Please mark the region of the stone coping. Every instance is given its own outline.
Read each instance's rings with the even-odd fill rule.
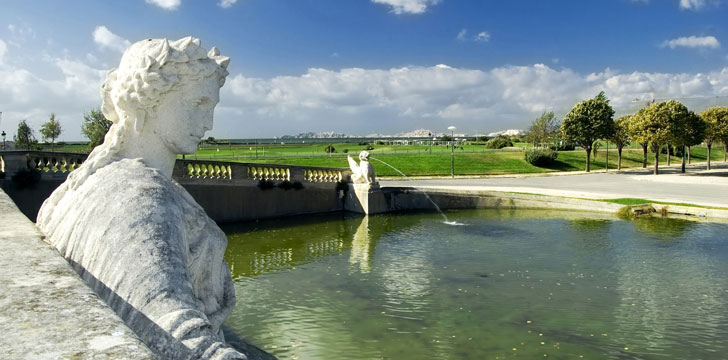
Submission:
[[[538,189],[533,193],[448,187],[444,186],[433,186],[431,187],[387,187],[382,190],[386,192],[405,192],[409,191],[426,192],[429,196],[464,197],[487,197],[501,199],[512,200],[507,203],[497,202],[498,206],[491,206],[489,202],[484,203],[485,207],[496,207],[500,206],[512,208],[565,210],[597,212],[616,214],[619,210],[630,205],[624,205],[606,201],[599,201],[605,199],[595,199],[538,193]],[[664,216],[696,221],[728,223],[728,210],[715,208],[665,204],[649,202],[643,205],[651,206],[655,210],[650,216]],[[446,204],[440,204],[442,208],[448,208]]]
[[[0,255],[0,305],[0,328],[4,329],[0,341],[1,357],[11,359],[156,359],[154,355],[107,305],[89,288],[58,252],[42,240],[42,236],[33,223],[21,213],[9,197],[0,189]]]

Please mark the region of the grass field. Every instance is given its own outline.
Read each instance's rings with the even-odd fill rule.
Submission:
[[[341,167],[348,167],[346,156],[356,157],[367,146],[354,143],[334,143],[335,153],[327,154],[324,149],[330,144],[258,145],[203,145],[194,155],[187,155],[187,158],[197,159],[312,166]],[[455,175],[479,175],[516,174],[584,170],[585,164],[585,151],[578,148],[573,151],[560,151],[556,162],[548,167],[542,168],[531,165],[523,160],[522,148],[529,145],[524,143],[516,143],[513,148],[494,150],[485,149],[483,145],[466,144],[454,150]],[[371,144],[375,148],[369,151],[374,159],[371,162],[379,176],[400,176],[396,171],[378,161],[383,161],[398,169],[408,176],[450,176],[450,162],[451,148],[444,146],[433,146],[431,154],[428,146],[420,145],[381,145]],[[642,167],[642,150],[638,147],[631,147],[623,151],[622,168]],[[596,159],[592,158],[591,170],[605,169],[606,164],[606,149],[603,145],[599,150]],[[697,146],[692,148],[692,161],[701,162],[706,160],[706,147]],[[713,146],[711,157],[712,161],[723,161],[723,146]],[[84,145],[56,146],[56,151],[65,151],[80,152],[86,149]],[[617,169],[617,150],[610,146],[609,153],[609,169]],[[654,162],[653,153],[648,153],[648,167]],[[670,160],[677,164],[682,160],[674,155]],[[660,165],[666,164],[666,155],[660,157]]]

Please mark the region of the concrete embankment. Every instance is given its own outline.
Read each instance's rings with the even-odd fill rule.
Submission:
[[[21,213],[9,197],[0,189],[0,254],[0,269],[0,326],[3,330],[3,335],[0,339],[1,358],[16,359],[155,359],[154,355],[117,316],[78,276],[58,252],[43,241],[41,235],[30,220]]]

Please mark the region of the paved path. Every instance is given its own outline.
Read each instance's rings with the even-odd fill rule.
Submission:
[[[615,171],[586,173],[582,172],[563,174],[498,176],[477,178],[444,178],[401,180],[380,180],[381,186],[405,186],[423,188],[478,190],[535,193],[549,195],[598,199],[615,198],[641,198],[656,201],[687,203],[715,207],[728,207],[728,163],[714,163],[712,171],[704,171],[705,164],[692,165],[686,174],[680,174],[678,167],[660,168],[661,175],[654,176],[649,170],[639,169],[620,172]]]

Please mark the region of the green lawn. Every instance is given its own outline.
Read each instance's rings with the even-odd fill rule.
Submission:
[[[349,167],[345,156],[350,155],[356,158],[359,152],[367,147],[353,143],[334,143],[335,153],[327,154],[324,149],[330,144],[299,144],[253,145],[230,145],[226,144],[214,145],[204,144],[194,155],[187,155],[188,159],[196,159],[313,166],[340,167]],[[543,168],[533,166],[524,161],[521,148],[529,145],[525,143],[516,143],[513,148],[497,150],[485,149],[483,145],[465,144],[454,151],[455,175],[482,175],[505,174],[542,173],[547,172],[585,170],[585,150],[578,148],[572,151],[560,151],[556,162],[551,166]],[[450,176],[450,161],[451,149],[441,145],[433,146],[431,154],[429,146],[422,145],[382,145],[370,144],[375,148],[369,151],[374,159],[371,161],[377,174],[383,176],[400,176],[396,171],[378,161],[384,161],[409,176]],[[622,168],[642,167],[642,149],[637,145],[623,150]],[[602,146],[599,150],[596,158],[592,158],[591,169],[596,170],[604,169],[606,164],[606,147]],[[707,152],[705,147],[697,146],[692,149],[692,159],[696,162],[705,162]],[[56,146],[56,151],[82,152],[87,150],[81,143],[62,146]],[[609,169],[617,169],[617,150],[612,146],[609,150]],[[712,161],[723,161],[723,146],[713,146],[711,157]],[[654,154],[648,153],[647,165],[652,166],[654,159]],[[660,165],[666,165],[666,155],[662,154],[660,158]],[[670,159],[675,164],[680,164],[681,158],[674,156]]]
[[[559,152],[557,161],[553,165],[546,168],[535,167],[524,161],[522,153],[516,149],[494,150],[485,150],[480,146],[466,146],[463,150],[457,149],[454,153],[456,175],[483,175],[506,174],[541,173],[547,172],[585,170],[585,151],[581,149]],[[337,167],[348,167],[346,155],[338,152],[340,148],[349,150],[349,154],[355,157],[364,147],[350,144],[333,144],[337,151],[333,154],[326,154],[323,150],[326,145],[312,145],[307,148],[279,148],[271,147],[264,155],[261,147],[257,158],[248,156],[240,149],[203,149],[187,158],[209,159],[280,164]],[[450,175],[450,150],[434,148],[431,156],[425,147],[411,146],[381,146],[370,151],[374,159],[370,161],[374,167],[377,174],[381,176],[400,176],[396,171],[378,161],[383,161],[398,169],[408,176],[443,176]],[[642,150],[638,147],[623,150],[622,168],[642,167]],[[604,169],[606,164],[606,149],[602,148],[598,152],[596,159],[592,158],[591,170]],[[692,153],[692,161],[701,162],[706,160],[706,148],[694,147]],[[609,154],[610,169],[617,169],[617,150],[610,147]],[[712,161],[723,161],[723,152],[721,148],[714,148],[711,154]],[[648,153],[648,166],[652,165],[654,158],[653,153]],[[682,160],[678,157],[672,155],[671,162],[676,165]],[[660,158],[660,164],[665,166],[667,158],[663,153]]]

